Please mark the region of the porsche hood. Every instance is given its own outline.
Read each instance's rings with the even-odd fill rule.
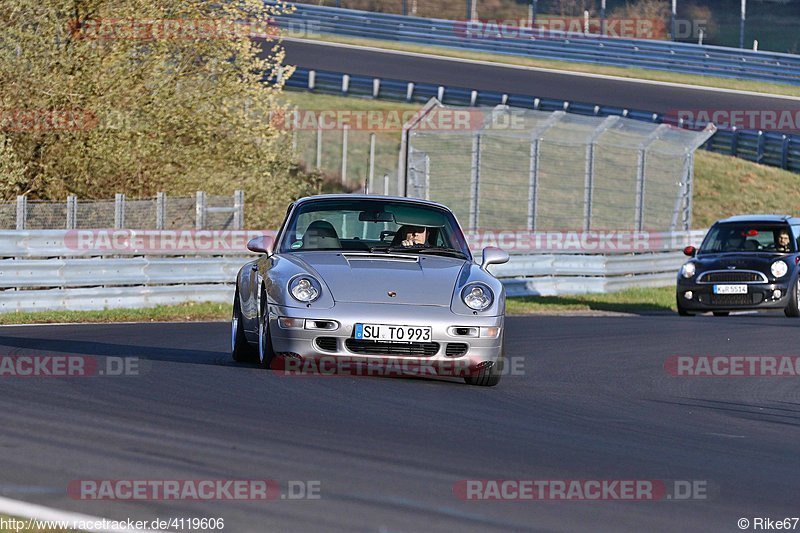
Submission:
[[[292,261],[310,273],[316,273],[331,293],[335,302],[404,304],[425,305],[449,307],[457,281],[466,261],[461,259],[430,255],[402,254],[377,254],[349,252],[336,253],[328,252],[306,252],[301,254],[292,254]]]

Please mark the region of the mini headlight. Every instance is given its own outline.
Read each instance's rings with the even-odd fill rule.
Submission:
[[[684,278],[691,278],[695,275],[696,271],[696,265],[692,262],[687,262],[682,266],[681,273]]]
[[[304,303],[308,303],[317,299],[320,295],[321,291],[318,283],[313,278],[305,277],[297,277],[290,282],[289,289],[292,296],[297,300]]]
[[[488,286],[481,284],[469,284],[462,290],[462,298],[465,304],[471,309],[478,311],[482,311],[490,307],[493,301],[493,295],[491,290]]]
[[[788,266],[785,262],[781,260],[776,260],[778,261],[773,262],[770,268],[772,275],[777,278],[783,277],[788,271]]]

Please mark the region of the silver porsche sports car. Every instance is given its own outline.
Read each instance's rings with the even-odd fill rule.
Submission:
[[[486,270],[489,265],[508,262],[509,254],[498,248],[485,248],[480,266],[474,262],[462,231],[453,213],[443,205],[417,199],[348,194],[307,197],[294,202],[274,240],[260,236],[247,243],[250,250],[263,255],[242,267],[238,274],[231,327],[233,359],[238,362],[257,361],[266,368],[277,368],[276,361],[290,362],[297,368],[323,360],[331,367],[361,364],[368,372],[388,365],[403,373],[410,368],[435,369],[435,375],[458,375],[471,385],[496,386],[502,373],[504,328],[505,294],[502,284]]]

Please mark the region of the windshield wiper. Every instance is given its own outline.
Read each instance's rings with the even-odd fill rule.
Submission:
[[[450,248],[423,246],[412,246],[408,247],[398,246],[390,246],[382,250],[388,252],[428,253],[433,254],[438,254],[450,256],[455,256],[463,259],[467,259],[467,255],[460,251]]]

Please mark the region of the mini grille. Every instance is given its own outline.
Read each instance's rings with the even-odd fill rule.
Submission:
[[[334,337],[317,337],[316,342],[318,348],[324,351],[337,351],[337,339]]]
[[[464,355],[467,351],[468,345],[464,343],[448,343],[446,347],[446,355],[452,357]]]
[[[350,338],[344,342],[348,350],[356,354],[379,355],[393,355],[423,357],[433,356],[439,351],[439,344],[434,342],[397,343],[367,340],[359,340]]]
[[[766,282],[766,281],[763,275],[757,272],[747,271],[735,271],[717,271],[705,273],[701,277],[701,281],[711,283],[738,282]]]
[[[712,305],[751,305],[761,303],[763,296],[757,292],[752,294],[734,294],[726,295],[712,294],[710,297],[710,301]]]

